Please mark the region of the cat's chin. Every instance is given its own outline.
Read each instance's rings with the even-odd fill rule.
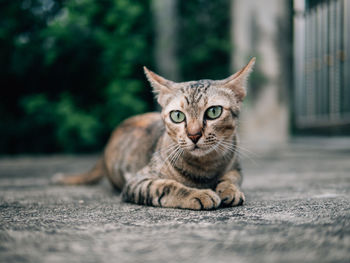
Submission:
[[[194,156],[199,157],[205,156],[213,152],[213,149],[211,148],[206,148],[196,145],[194,145],[191,150],[188,151],[189,154]]]

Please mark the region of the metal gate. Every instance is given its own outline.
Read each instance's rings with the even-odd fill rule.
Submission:
[[[350,124],[350,0],[294,0],[294,72],[295,76],[294,80],[294,125],[297,131],[312,129],[320,132],[333,127],[349,130]]]

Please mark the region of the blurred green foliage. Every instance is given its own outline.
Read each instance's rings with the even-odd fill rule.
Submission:
[[[129,1],[123,0],[0,0],[0,84],[2,92],[0,99],[0,153],[83,152],[101,150],[113,128],[125,118],[143,112],[153,110],[154,106],[151,90],[143,74],[142,68],[144,64],[154,69],[153,48],[154,36],[150,0]],[[212,1],[208,0],[196,0],[194,1],[178,1],[178,32],[179,36],[178,51],[178,61],[183,79],[216,78],[227,77],[229,69],[229,0]]]
[[[230,9],[230,0],[204,0],[178,1],[178,2],[179,26],[179,34],[178,38],[180,43],[178,53],[180,74],[184,80],[203,79],[220,79],[228,77],[230,74]]]
[[[109,0],[79,0],[74,1],[42,0],[0,1],[0,80],[3,94],[1,98],[0,148],[2,153],[30,152],[85,151],[101,149],[113,127],[128,116],[152,109],[153,102],[150,88],[143,75],[142,65],[152,65],[152,47],[153,35],[149,1]]]

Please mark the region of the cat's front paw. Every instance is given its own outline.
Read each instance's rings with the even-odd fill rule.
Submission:
[[[223,183],[218,184],[216,188],[216,192],[219,196],[220,197],[222,206],[238,206],[242,205],[245,201],[245,197],[244,195],[237,186],[231,183],[225,182],[221,182]]]
[[[189,199],[188,198],[187,208],[195,210],[209,210],[217,208],[220,206],[221,200],[220,198],[214,191],[210,190],[195,190],[191,195]]]

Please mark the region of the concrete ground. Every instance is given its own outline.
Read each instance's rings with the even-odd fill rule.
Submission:
[[[350,139],[327,140],[315,139],[299,139],[290,144],[267,149],[263,148],[254,150],[244,161],[245,176],[243,186],[247,201],[244,207],[220,209],[215,211],[194,211],[148,207],[122,203],[119,194],[113,192],[106,180],[96,186],[64,187],[50,185],[50,176],[56,172],[72,172],[84,170],[92,166],[98,156],[0,157],[0,262],[182,262],[350,262]]]

